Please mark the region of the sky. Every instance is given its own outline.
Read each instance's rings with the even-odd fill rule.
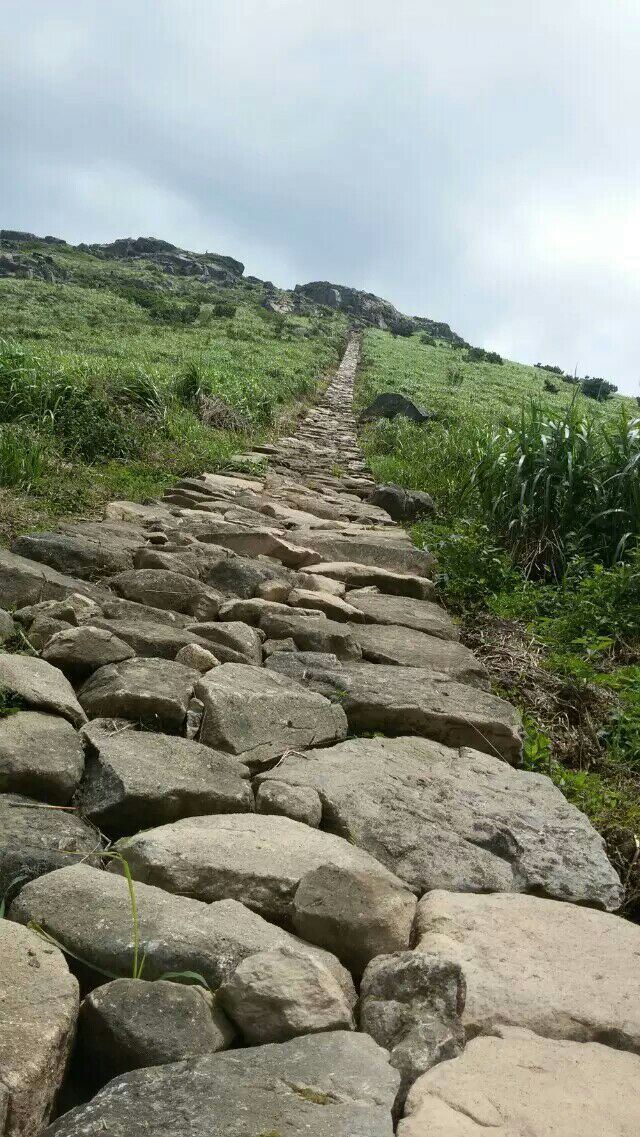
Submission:
[[[95,243],[123,236],[159,236],[187,249],[227,253],[245,262],[247,271],[284,287],[321,278],[375,292],[409,313],[446,321],[466,339],[517,360],[558,364],[568,371],[607,377],[630,395],[640,392],[640,5],[637,0],[0,0],[0,226]]]

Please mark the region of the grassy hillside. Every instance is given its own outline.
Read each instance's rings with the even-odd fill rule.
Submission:
[[[588,814],[604,836],[628,890],[628,912],[640,913],[640,412],[634,400],[613,396],[601,404],[545,370],[511,363],[471,362],[466,351],[372,330],[365,333],[358,401],[362,407],[383,391],[398,390],[437,415],[435,422],[420,427],[403,420],[377,423],[364,431],[364,444],[377,481],[392,481],[433,494],[437,516],[414,527],[414,539],[437,553],[442,598],[461,619],[465,641],[483,655],[497,691],[520,704],[526,727],[525,760],[528,768],[549,774],[566,795]],[[548,392],[545,381],[559,388]]]
[[[224,287],[185,278],[168,278],[152,263],[102,260],[83,251],[64,247],[50,254],[56,270],[65,273],[65,282],[0,279],[0,535],[6,538],[29,523],[45,525],[60,514],[92,510],[112,496],[144,497],[158,493],[178,475],[222,467],[230,455],[273,430],[281,419],[314,394],[323,375],[335,364],[345,339],[346,323],[341,315],[328,313],[315,317],[273,314],[262,307],[263,287],[241,280]],[[202,395],[219,397],[232,413],[219,421],[236,429],[211,429],[200,421],[198,409]]]

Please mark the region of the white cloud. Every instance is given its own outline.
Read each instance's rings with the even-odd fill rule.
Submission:
[[[636,138],[640,83],[637,54],[640,13],[636,0],[540,0],[534,5],[500,0],[194,0],[4,0],[0,12],[0,203],[3,224],[89,240],[152,232],[189,247],[216,248],[244,259],[250,270],[287,284],[320,276],[376,290],[409,311],[448,320],[470,339],[507,349],[515,358],[548,358],[603,374],[635,390],[640,227],[635,193],[640,167]]]

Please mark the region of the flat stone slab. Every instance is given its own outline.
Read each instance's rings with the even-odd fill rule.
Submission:
[[[338,1031],[238,1050],[126,1074],[109,1084],[91,1101],[67,1113],[46,1131],[45,1137],[132,1137],[143,1119],[145,1137],[269,1137],[393,1137],[391,1110],[399,1078],[387,1062],[387,1053],[364,1034]]]
[[[321,534],[314,530],[308,532],[298,531],[292,535],[292,540],[303,542],[320,554],[323,561],[346,561],[383,568],[395,573],[413,574],[421,576],[428,576],[433,572],[434,560],[430,554],[413,546],[402,530],[396,531],[389,535],[361,533],[349,536],[336,533]]]
[[[200,673],[179,663],[162,659],[134,659],[99,668],[79,691],[79,700],[87,715],[128,719],[170,733],[178,733],[182,730],[195,683],[200,679]]]
[[[0,791],[21,793],[52,804],[68,804],[81,779],[84,767],[84,753],[81,739],[72,725],[65,718],[36,711],[19,711],[0,720]]]
[[[326,962],[340,975],[344,971],[332,955],[300,940],[265,920],[239,902],[229,899],[209,904],[189,898],[169,894],[163,889],[136,882],[135,891],[140,931],[140,959],[145,956],[144,977],[148,980],[158,979],[171,972],[194,971],[201,975],[213,991],[230,975],[245,957],[285,944],[303,950]],[[82,864],[52,872],[26,884],[10,907],[10,919],[22,924],[34,921],[71,952],[102,972],[99,980],[104,982],[104,972],[114,978],[131,976],[133,952],[132,910],[125,877]]]
[[[281,639],[292,638],[299,650],[330,653],[342,660],[360,660],[361,650],[351,627],[345,624],[328,618],[321,612],[316,612],[312,618],[307,612],[289,608],[278,612],[266,609],[261,613],[259,625],[270,639]]]
[[[91,723],[84,731],[88,747],[86,771],[79,795],[82,812],[110,837],[118,837],[194,815],[249,811],[255,807],[248,768],[233,756],[215,751],[194,741],[178,737],[140,731],[118,729],[110,732],[98,723]]]
[[[459,963],[468,988],[463,1020],[468,1037],[491,1032],[500,1024],[528,1028],[545,1037],[571,1039],[581,1042],[598,1040],[616,1048],[640,1052],[640,927],[617,916],[570,904],[517,894],[469,895],[434,890],[419,901],[417,918],[418,950]]]
[[[166,609],[189,615],[199,620],[209,620],[216,618],[222,599],[220,593],[190,576],[164,569],[132,569],[109,578],[109,586],[124,599],[161,609]]]
[[[141,658],[168,659],[173,661],[183,648],[193,644],[204,646],[206,641],[198,635],[179,626],[143,619],[111,619],[98,618],[92,621],[95,627],[107,630],[129,646],[135,655]]]
[[[33,656],[0,653],[0,689],[15,697],[28,707],[54,713],[67,719],[75,726],[81,726],[86,720],[86,716],[69,682],[62,672],[44,660]]]
[[[632,1137],[640,1112],[640,1058],[595,1043],[581,1044],[540,1038],[527,1031],[517,1031],[501,1028],[498,1037],[478,1038],[468,1044],[463,1054],[428,1071],[415,1083],[409,1095],[404,1118],[398,1129],[398,1137],[486,1137],[486,1133],[539,1137]]]
[[[116,536],[105,527],[103,540],[92,538],[81,532],[69,533],[42,532],[21,536],[12,543],[11,550],[16,554],[47,565],[56,570],[89,581],[98,579],[102,576],[122,572],[133,566],[133,550],[140,545],[140,538],[135,536],[128,541]]]
[[[445,640],[459,640],[459,630],[447,612],[441,606],[430,601],[418,600],[410,597],[386,595],[382,593],[371,593],[352,590],[349,594],[348,603],[362,613],[366,621],[377,625],[392,624],[414,629]]]
[[[253,769],[258,769],[284,753],[287,749],[318,746],[345,738],[347,722],[342,708],[286,677],[253,666],[238,664],[224,664],[209,672],[196,683],[195,695],[205,706],[198,740],[214,748],[237,755]]]
[[[359,646],[365,660],[376,663],[429,669],[449,675],[456,680],[486,689],[489,685],[488,675],[483,665],[470,650],[458,642],[439,638],[399,625],[353,624],[347,625],[353,638]]]
[[[208,902],[229,898],[236,899],[271,920],[282,922],[290,918],[295,892],[304,876],[323,865],[334,865],[353,872],[364,871],[377,875],[382,883],[406,892],[405,885],[368,853],[338,836],[318,830],[284,816],[243,813],[189,818],[141,833],[120,843],[117,847],[126,859],[135,878],[168,891]],[[117,861],[111,868],[119,872]]]
[[[458,892],[533,892],[557,899],[616,909],[624,896],[618,876],[606,856],[603,840],[584,815],[571,805],[546,776],[513,769],[499,759],[469,748],[454,749],[416,737],[391,738],[351,739],[330,748],[286,755],[274,770],[258,775],[260,788],[272,783],[316,791],[333,830],[375,857],[419,895],[436,888]],[[280,810],[287,812],[284,798]]]
[[[367,663],[345,665],[334,671],[314,667],[311,662],[304,670],[304,685],[338,703],[346,715],[350,729],[356,731],[378,731],[391,735],[417,734],[452,746],[470,746],[514,763],[519,762],[521,751],[520,720],[515,707],[490,693],[455,681],[443,674],[428,669],[387,666]]]
[[[0,1106],[0,1120],[3,1137],[31,1137],[40,1133],[47,1120],[64,1074],[76,1024],[78,1008],[78,984],[70,973],[62,952],[32,931],[6,920],[0,920]]]
[[[348,590],[366,587],[376,587],[382,593],[410,597],[420,600],[429,600],[435,595],[435,587],[431,580],[424,577],[391,571],[383,567],[363,565],[357,562],[341,561],[323,562],[310,566],[306,571],[312,575],[316,574],[344,582]]]

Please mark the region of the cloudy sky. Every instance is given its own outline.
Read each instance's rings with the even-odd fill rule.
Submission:
[[[247,271],[284,285],[324,278],[368,289],[393,300],[403,311],[445,320],[469,340],[523,361],[544,361],[610,378],[631,394],[640,391],[640,144],[640,6],[637,0],[0,0],[0,226],[64,236],[71,241],[106,241],[118,236],[156,235],[192,249],[226,252],[245,261]]]

